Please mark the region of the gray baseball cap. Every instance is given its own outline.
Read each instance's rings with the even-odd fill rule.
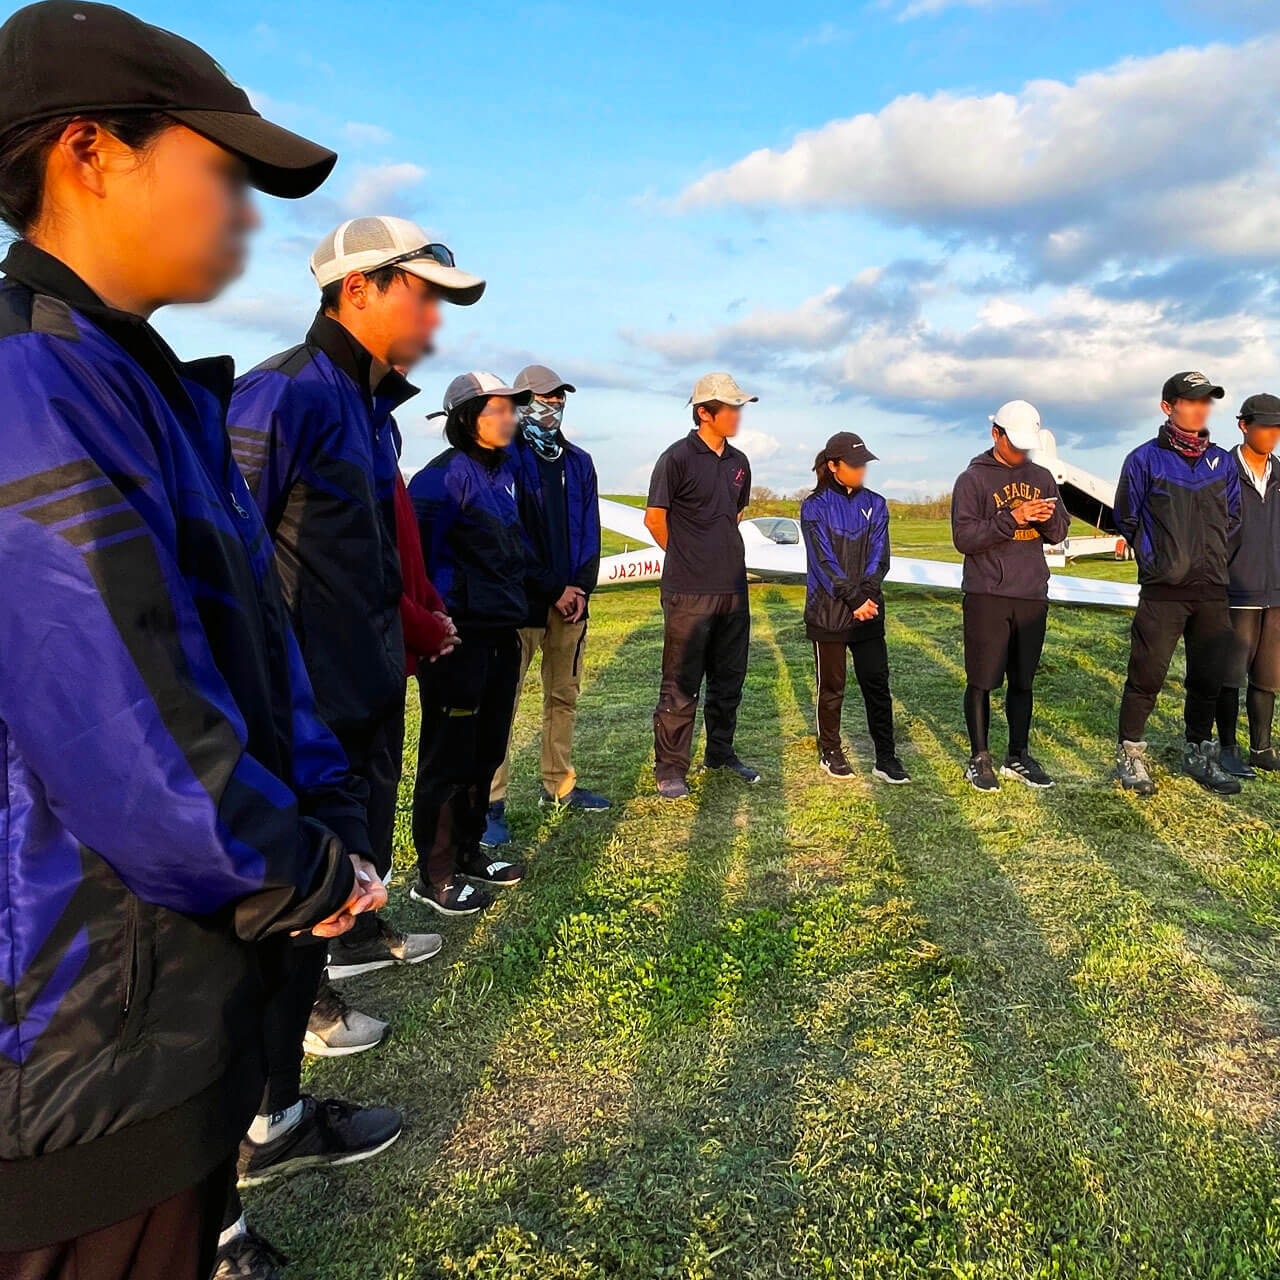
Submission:
[[[725,372],[713,372],[699,378],[688,403],[693,406],[715,401],[735,407],[758,401],[758,396],[749,395],[742,390],[731,375]]]
[[[558,390],[569,392],[576,392],[576,387],[563,379],[550,368],[542,365],[530,365],[521,370],[516,376],[513,386],[519,390],[527,390],[534,395],[549,395]]]
[[[443,401],[443,410],[429,415],[428,418],[442,417],[461,405],[473,399],[500,396],[511,397],[517,404],[526,405],[532,398],[532,391],[508,386],[493,374],[482,371],[474,371],[457,376],[448,384]]]

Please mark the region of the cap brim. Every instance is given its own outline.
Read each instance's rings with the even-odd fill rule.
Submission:
[[[468,306],[479,301],[486,289],[486,281],[454,267],[446,267],[432,259],[411,259],[395,264],[398,268],[415,275],[434,285],[445,299],[457,305]],[[505,392],[495,392],[492,394],[509,394]]]
[[[337,160],[336,153],[255,114],[200,110],[170,110],[167,114],[212,141],[241,157],[247,163],[251,185],[267,194],[286,199],[301,198],[314,192],[332,172]]]
[[[696,401],[691,397],[687,404],[693,406],[716,402],[732,407],[741,407],[748,403],[758,402],[758,396],[747,396],[724,398],[712,396]]]
[[[1033,433],[1022,433],[1001,428],[1009,442],[1014,448],[1023,451],[1028,451],[1038,448],[1043,440],[1039,431]]]
[[[1267,413],[1253,416],[1247,425],[1269,427],[1280,426],[1280,413]]]

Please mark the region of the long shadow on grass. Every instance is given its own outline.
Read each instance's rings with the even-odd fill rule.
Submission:
[[[640,617],[601,667],[582,698],[579,723],[590,742],[590,757],[611,762],[610,790],[618,803],[606,813],[555,824],[532,860],[532,873],[518,889],[509,890],[495,919],[476,922],[474,937],[452,968],[426,972],[399,986],[394,1000],[380,1003],[379,1012],[394,1019],[395,1036],[378,1054],[326,1062],[319,1072],[325,1091],[364,1100],[384,1099],[405,1110],[406,1137],[359,1178],[310,1176],[258,1198],[251,1208],[256,1222],[314,1270],[324,1264],[342,1274],[388,1275],[371,1260],[368,1271],[339,1271],[352,1263],[351,1239],[394,1248],[404,1206],[415,1204],[445,1147],[467,1135],[458,1132],[475,1089],[502,1089],[488,1069],[495,1047],[520,1016],[524,1004],[537,989],[562,924],[580,908],[586,885],[606,855],[630,800],[640,790],[649,760],[651,738],[618,708],[649,700],[660,664],[662,628],[655,601],[647,601]]]
[[[920,749],[914,758],[915,783],[934,803],[918,804],[879,790],[872,792],[882,819],[897,836],[898,852],[918,903],[933,923],[930,934],[940,947],[964,959],[955,991],[976,1084],[985,1095],[984,1111],[1022,1187],[1020,1213],[1037,1226],[1038,1244],[1047,1258],[1062,1240],[1089,1241],[1091,1248],[1130,1275],[1147,1259],[1195,1248],[1201,1234],[1212,1257],[1226,1261],[1247,1247],[1268,1212],[1264,1178],[1250,1205],[1233,1202],[1185,1155],[1185,1146],[1197,1145],[1194,1123],[1178,1131],[1136,1091],[1130,1067],[1108,1044],[1104,1028],[1076,997],[1077,955],[1050,953],[1026,904],[956,798],[959,785],[949,763],[958,715],[937,716],[936,705],[959,709],[962,680],[936,666],[895,687],[912,716]],[[1238,1125],[1220,1127],[1223,1144],[1240,1141],[1255,1147],[1261,1164],[1274,1164],[1265,1148],[1257,1148]],[[1223,1238],[1222,1220],[1234,1218],[1239,1225],[1236,1239]],[[1200,1142],[1209,1136],[1208,1126],[1198,1128]],[[1009,833],[996,831],[996,846]]]

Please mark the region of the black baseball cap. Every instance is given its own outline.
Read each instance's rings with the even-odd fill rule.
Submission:
[[[1250,425],[1269,426],[1280,426],[1280,397],[1263,393],[1251,396],[1243,402],[1238,416]]]
[[[0,135],[15,127],[66,116],[126,110],[160,111],[245,160],[253,186],[271,195],[294,199],[311,193],[327,178],[337,160],[336,153],[265,120],[253,107],[247,95],[205,51],[180,36],[147,23],[115,6],[71,0],[42,0],[16,11],[0,28]]]
[[[1219,400],[1224,399],[1225,393],[1223,387],[1213,384],[1202,372],[1188,371],[1176,374],[1167,380],[1163,387],[1162,398],[1163,403],[1173,404],[1177,399],[1194,400],[1211,398]]]
[[[829,461],[842,461],[852,466],[861,466],[876,460],[876,455],[872,454],[859,435],[849,432],[840,432],[830,437],[823,451],[825,459]]]

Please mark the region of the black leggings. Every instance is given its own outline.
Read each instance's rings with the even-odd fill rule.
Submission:
[[[1032,688],[1021,689],[1010,687],[1005,695],[1005,709],[1008,726],[1008,754],[1012,756],[1020,755],[1028,750],[1030,729],[1033,716],[1034,698]],[[976,755],[989,750],[989,736],[991,712],[990,691],[970,685],[965,690],[965,716],[972,754]]]

